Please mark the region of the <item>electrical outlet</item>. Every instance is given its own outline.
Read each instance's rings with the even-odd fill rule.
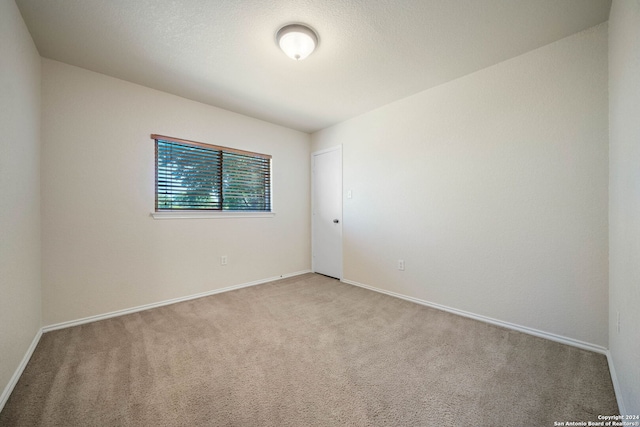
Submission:
[[[226,266],[228,262],[228,259],[226,255],[224,255],[220,257],[220,264],[224,266]]]
[[[399,259],[397,263],[397,269],[401,271],[404,271],[405,269],[405,261],[401,259]]]
[[[348,199],[352,199],[352,190],[348,190],[347,193],[347,197]]]
[[[617,315],[617,332],[620,333],[620,313],[618,310]]]

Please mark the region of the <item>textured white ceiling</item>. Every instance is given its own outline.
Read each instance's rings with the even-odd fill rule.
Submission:
[[[225,0],[16,0],[42,56],[307,132],[315,131],[399,99],[505,60],[608,20],[611,0]],[[304,22],[316,29],[320,38],[319,48],[307,60],[295,62],[284,55],[276,45],[274,34],[284,23]]]

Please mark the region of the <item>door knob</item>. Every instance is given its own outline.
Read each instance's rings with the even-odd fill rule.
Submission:
[[[339,220],[338,219],[334,219],[333,222],[334,223],[339,223]]]

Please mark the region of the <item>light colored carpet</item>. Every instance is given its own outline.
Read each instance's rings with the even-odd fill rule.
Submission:
[[[45,334],[0,417],[1,426],[553,426],[555,421],[597,421],[597,414],[614,414],[618,411],[605,356],[446,313],[341,283],[319,275],[309,274]]]

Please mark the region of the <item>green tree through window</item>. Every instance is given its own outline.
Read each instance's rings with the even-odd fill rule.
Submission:
[[[185,210],[236,211],[271,211],[271,156],[189,141],[152,135],[156,142],[156,211]]]

